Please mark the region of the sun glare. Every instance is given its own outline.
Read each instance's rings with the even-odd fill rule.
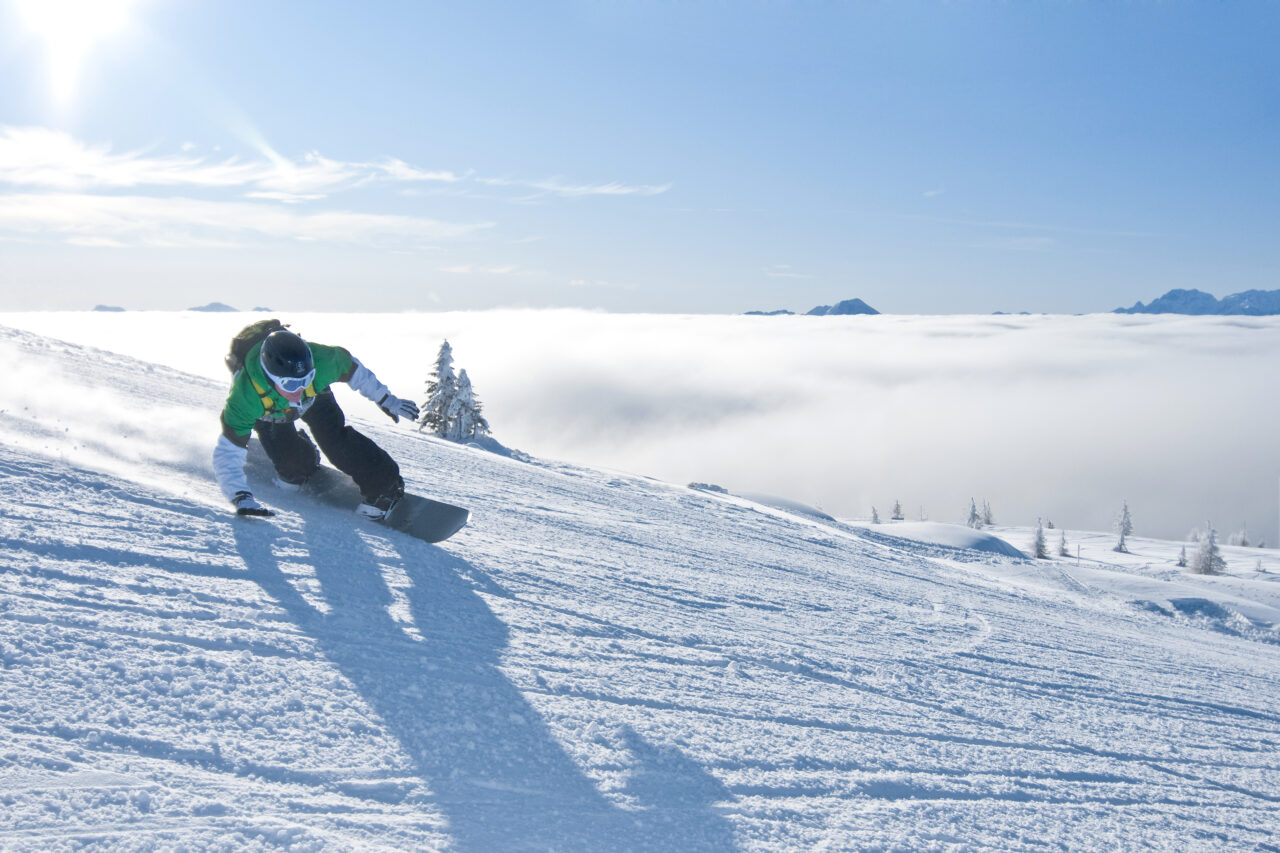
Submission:
[[[74,95],[86,57],[96,44],[120,32],[128,24],[130,10],[137,4],[137,0],[15,0],[16,9],[27,29],[44,42],[53,97],[60,103],[68,100]]]

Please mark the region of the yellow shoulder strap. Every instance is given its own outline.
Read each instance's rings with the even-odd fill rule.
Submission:
[[[265,389],[250,375],[246,374],[250,380],[255,390],[259,395],[265,410],[271,410],[274,406],[273,401],[267,389]]]

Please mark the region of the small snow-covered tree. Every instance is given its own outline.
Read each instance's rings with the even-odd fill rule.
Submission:
[[[1131,518],[1127,504],[1125,500],[1122,505],[1122,509],[1115,522],[1115,530],[1118,535],[1118,539],[1113,551],[1120,553],[1129,553],[1126,540],[1128,536],[1132,534],[1133,530]]]
[[[454,374],[452,348],[446,339],[442,344],[437,356],[435,366],[426,386],[427,397],[421,408],[419,431],[430,431],[438,436],[445,437],[449,435],[451,424],[451,410],[455,405],[455,398],[457,390],[457,378]]]
[[[990,526],[995,523],[993,513],[989,503],[984,499],[982,515],[982,522],[984,526]]]
[[[1221,574],[1227,567],[1216,542],[1216,532],[1210,523],[1207,530],[1190,562],[1190,571],[1196,574],[1209,575]]]
[[[1115,527],[1116,531],[1124,537],[1132,535],[1133,531],[1133,527],[1130,513],[1127,505],[1127,501],[1123,501],[1121,511],[1116,518]]]
[[[1059,556],[1069,557],[1070,553],[1068,549],[1065,531],[1061,531],[1060,535],[1059,552]]]
[[[1049,555],[1047,549],[1045,538],[1044,529],[1040,519],[1038,517],[1036,526],[1032,546],[1035,559],[1046,559]]]
[[[462,369],[458,375],[456,392],[450,411],[450,437],[456,440],[466,440],[489,434],[489,424],[482,414],[482,407],[474,391],[466,370]]]
[[[1185,545],[1183,545],[1176,565],[1179,567],[1188,567],[1188,559]]]
[[[892,512],[891,519],[894,520],[900,521],[905,519],[902,510],[900,502],[895,500]]]
[[[878,512],[875,506],[872,506],[871,523],[878,526],[881,522]]]
[[[1228,537],[1228,544],[1233,546],[1246,547],[1250,546],[1247,530],[1247,524],[1241,530]]]
[[[1046,519],[1045,527],[1049,530],[1055,529],[1055,525],[1053,523],[1051,519]]]
[[[966,523],[968,527],[978,529],[982,527],[981,517],[978,511],[975,499],[971,498],[969,513]]]

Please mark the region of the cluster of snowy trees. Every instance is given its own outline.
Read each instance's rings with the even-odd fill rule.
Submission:
[[[1196,546],[1193,553],[1188,556],[1187,547],[1183,547],[1177,565],[1197,574],[1218,574],[1225,571],[1226,563],[1217,544],[1217,532],[1208,524],[1205,531],[1193,530],[1189,538]],[[1119,553],[1129,554],[1127,541],[1134,531],[1133,519],[1126,500],[1115,517],[1113,528],[1117,538],[1113,550]],[[1047,559],[1051,557],[1047,531],[1056,529],[1052,520],[1037,518],[1030,549],[1036,559]],[[971,497],[965,524],[969,527],[979,529],[994,524],[994,516],[989,502],[984,499],[981,505]],[[1240,532],[1231,535],[1226,543],[1235,546],[1251,547],[1247,529],[1242,528]],[[1059,531],[1056,553],[1059,557],[1072,557],[1065,531]],[[891,519],[897,521],[905,520],[901,502],[894,500]],[[871,524],[881,524],[881,516],[874,505],[871,509]],[[1266,543],[1258,542],[1255,547],[1264,548]],[[922,521],[925,514],[921,511]]]
[[[429,431],[440,437],[455,441],[471,439],[489,434],[491,428],[482,413],[482,408],[465,369],[454,375],[452,348],[447,340],[442,344],[426,388],[427,397],[421,408],[419,431]]]
[[[969,512],[966,524],[972,528],[977,529],[994,524],[994,517],[989,503],[985,499],[980,512],[975,500],[971,497]]]
[[[1195,552],[1188,561],[1185,545],[1182,549],[1178,565],[1188,568],[1191,573],[1209,575],[1220,574],[1225,571],[1226,563],[1219,550],[1216,539],[1216,532],[1210,523],[1206,532],[1199,541]]]
[[[906,519],[900,501],[895,500],[892,509],[891,520],[896,521],[902,521]],[[874,505],[871,509],[871,524],[881,524],[881,519],[878,510]],[[922,506],[920,509],[920,521],[928,520]]]

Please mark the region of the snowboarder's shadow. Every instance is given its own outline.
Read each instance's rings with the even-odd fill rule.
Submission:
[[[628,728],[626,737],[639,790],[632,791],[643,803],[638,811],[625,810],[610,803],[572,761],[535,709],[497,667],[509,631],[477,593],[472,583],[488,584],[483,573],[440,548],[406,540],[394,542],[395,556],[378,559],[355,525],[316,521],[306,523],[304,538],[327,611],[306,600],[282,570],[273,546],[277,534],[272,527],[234,524],[238,549],[253,577],[319,645],[398,741],[427,790],[426,799],[447,818],[451,837],[459,850],[491,851],[518,846],[534,849],[645,850],[669,848],[674,843],[682,850],[734,850],[729,826],[709,805],[730,796],[717,780],[688,759],[673,762],[672,749],[655,749]],[[395,597],[382,575],[383,566],[397,563],[410,581],[401,594],[418,637],[411,636],[388,610]],[[665,777],[669,784],[659,788],[644,782]]]

